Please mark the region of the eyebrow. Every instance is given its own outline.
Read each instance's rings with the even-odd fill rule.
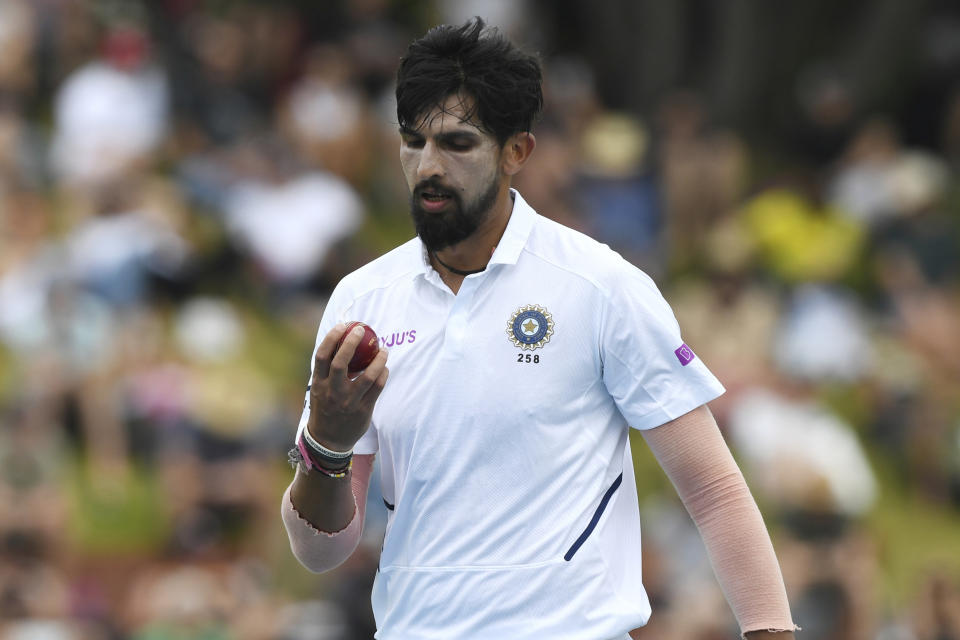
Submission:
[[[472,131],[451,131],[438,134],[437,139],[442,142],[449,142],[457,140],[474,142],[480,139],[479,135]],[[399,128],[400,135],[418,138],[423,138],[424,134],[420,131],[401,125]]]

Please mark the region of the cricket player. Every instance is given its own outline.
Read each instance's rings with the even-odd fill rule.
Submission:
[[[281,506],[293,553],[304,566],[319,573],[336,567],[352,553],[361,535],[372,463],[380,457],[382,494],[390,514],[371,600],[380,640],[625,640],[652,615],[641,572],[641,531],[628,430],[638,429],[678,491],[702,535],[718,580],[747,639],[792,639],[794,628],[778,563],[760,513],[706,405],[724,389],[684,340],[671,310],[650,278],[604,245],[538,214],[510,184],[536,149],[531,127],[542,106],[540,62],[476,19],[461,26],[438,26],[411,44],[400,64],[396,86],[401,166],[411,194],[410,209],[418,236],[342,279],[331,296],[319,328],[307,398],[292,453],[298,468]],[[382,348],[362,373],[350,375],[346,368],[365,333],[359,327],[344,335],[348,321],[362,321],[379,332]]]

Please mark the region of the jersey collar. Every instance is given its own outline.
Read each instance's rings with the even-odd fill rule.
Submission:
[[[514,203],[512,213],[504,232],[491,259],[489,264],[515,264],[526,244],[533,225],[535,212],[515,189],[510,190]]]
[[[515,264],[525,246],[533,225],[535,212],[515,189],[510,188],[510,192],[513,200],[513,208],[505,230],[488,264]],[[413,240],[419,248],[420,269],[429,280],[433,276],[438,277],[432,266],[426,249],[418,237]]]

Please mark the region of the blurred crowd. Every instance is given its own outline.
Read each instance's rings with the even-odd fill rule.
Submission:
[[[960,640],[960,188],[960,13],[948,2],[786,3],[780,16],[760,2],[357,0],[264,3],[223,0],[0,0],[0,637],[19,640],[370,639],[369,597],[385,516],[371,507],[361,549],[336,572],[314,577],[292,560],[279,518],[279,498],[292,473],[285,461],[301,408],[313,340],[326,298],[340,277],[413,235],[398,163],[392,74],[407,43],[431,25],[480,15],[544,57],[547,110],[535,129],[538,150],[515,184],[537,211],[605,241],[655,278],[678,316],[685,338],[729,390],[711,406],[765,514],[778,551],[795,615],[806,639]],[[655,611],[644,638],[701,640],[738,637],[694,528],[640,439],[635,443],[644,525],[645,579]]]

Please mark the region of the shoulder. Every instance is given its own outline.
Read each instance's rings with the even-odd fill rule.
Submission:
[[[590,284],[606,298],[624,290],[647,291],[656,291],[657,287],[649,276],[608,246],[583,233],[536,213],[525,251],[529,256],[555,269],[567,272],[570,277],[582,279]]]
[[[422,270],[422,251],[419,239],[414,238],[345,276],[338,284],[334,292],[335,297],[348,304],[359,299],[413,280]]]

